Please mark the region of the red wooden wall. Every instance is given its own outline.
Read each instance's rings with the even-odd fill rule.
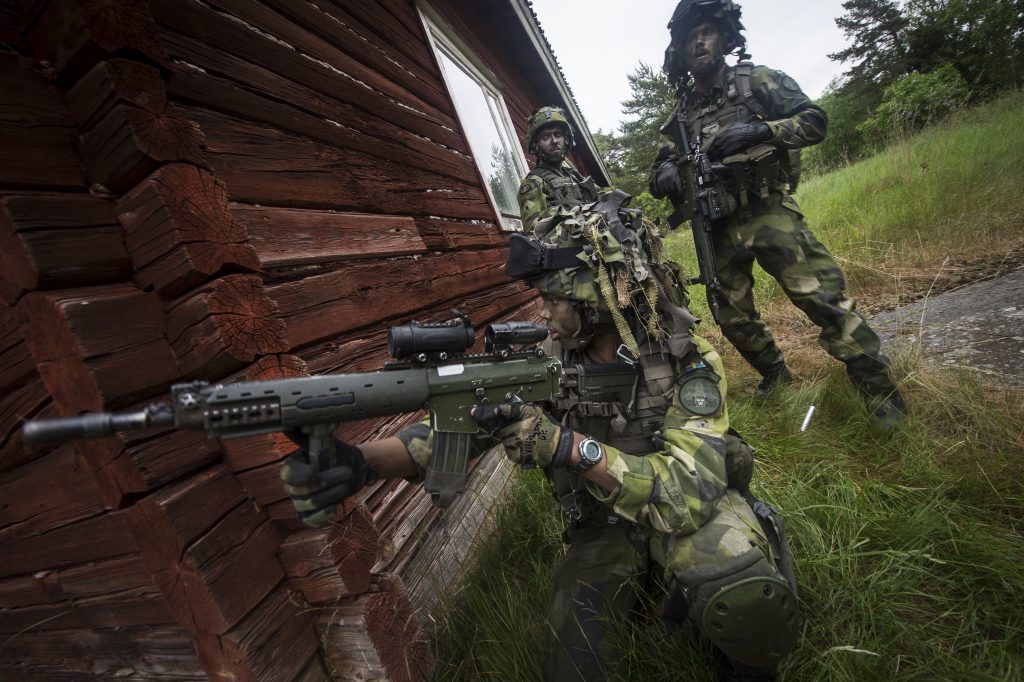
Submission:
[[[279,463],[294,446],[279,436],[220,442],[189,433],[149,432],[29,452],[16,434],[24,419],[130,408],[161,399],[179,379],[258,379],[378,368],[385,359],[386,328],[410,319],[442,319],[459,306],[479,324],[534,315],[534,294],[503,274],[506,237],[499,231],[414,5],[409,0],[0,0],[0,676],[5,680],[157,679],[314,680],[329,678],[420,679],[430,671],[430,652],[416,611],[436,588],[420,545],[450,515],[481,515],[468,503],[441,518],[418,486],[402,481],[373,485],[348,504],[336,524],[317,531],[299,524],[278,480]],[[497,74],[521,137],[528,111],[559,96],[505,2],[443,1],[434,5]],[[416,416],[345,425],[338,435],[356,441],[390,433]],[[501,474],[486,464],[492,487],[501,485]]]

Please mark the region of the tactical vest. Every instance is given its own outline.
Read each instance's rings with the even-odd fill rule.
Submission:
[[[736,122],[746,123],[757,121],[767,121],[769,112],[765,106],[754,94],[751,83],[751,76],[754,65],[748,61],[741,61],[734,66],[728,69],[725,97],[701,107],[693,106],[688,107],[686,113],[687,122],[691,135],[702,144],[718,130]],[[771,189],[791,193],[795,190],[799,181],[800,169],[800,150],[775,150],[774,155],[780,166],[779,176]]]
[[[584,178],[580,172],[570,166],[563,164],[562,169],[564,174],[539,166],[529,172],[527,176],[538,176],[544,183],[549,204],[562,205],[576,205],[594,201],[597,197],[597,192],[592,179],[588,177]]]
[[[660,345],[645,344],[642,348],[641,356],[635,367],[623,364],[622,372],[635,378],[636,387],[632,414],[627,417],[623,405],[604,402],[575,406],[564,418],[568,426],[578,433],[585,433],[610,446],[633,455],[647,455],[661,449],[654,439],[662,427],[667,409],[673,398],[677,377],[677,361]],[[574,524],[585,522],[604,524],[625,522],[586,491],[585,480],[582,475],[567,469],[549,469],[554,496]],[[563,362],[571,364],[576,359],[563,352]]]

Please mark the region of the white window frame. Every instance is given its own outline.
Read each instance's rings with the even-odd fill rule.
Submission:
[[[432,7],[422,1],[418,6],[421,19],[432,48],[441,53],[458,65],[483,91],[492,121],[501,141],[521,180],[530,170],[516,133],[506,104],[500,90],[495,84],[498,80],[494,74]],[[522,231],[523,225],[517,208],[516,214],[503,213],[500,209],[490,187],[487,161],[477,157],[467,136],[467,143],[477,168],[483,188],[501,229],[507,231]],[[442,60],[438,58],[437,62],[449,94],[453,92],[451,83]],[[451,96],[456,116],[465,131],[458,109],[460,104]]]

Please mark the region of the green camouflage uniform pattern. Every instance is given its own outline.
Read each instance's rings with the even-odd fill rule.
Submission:
[[[582,522],[566,530],[567,556],[556,571],[548,617],[552,639],[547,680],[603,680],[613,673],[618,654],[610,634],[616,619],[628,618],[643,601],[670,587],[695,585],[701,581],[695,576],[717,574],[713,567],[729,567],[742,557],[760,556],[764,571],[773,575],[776,569],[768,542],[753,512],[737,491],[727,487],[725,440],[729,427],[728,409],[724,399],[717,413],[702,416],[688,412],[678,397],[679,381],[693,364],[676,363],[676,370],[668,382],[671,403],[657,410],[639,410],[620,435],[609,431],[603,437],[609,472],[621,485],[610,493],[564,469],[547,471],[556,496],[567,509],[575,496],[582,507]],[[694,336],[692,340],[701,360],[717,375],[722,396],[728,390],[720,356],[704,339]],[[665,439],[657,451],[647,437],[645,448],[634,426],[648,419],[652,411],[661,415],[655,430]],[[661,390],[656,380],[641,383],[640,400]],[[593,418],[587,423],[569,421],[576,431],[594,432]],[[572,492],[585,489],[589,494],[584,501]]]
[[[574,501],[582,507],[582,519],[566,529],[567,555],[556,571],[548,614],[549,642],[547,680],[604,680],[613,672],[618,655],[609,636],[616,618],[627,618],[657,586],[690,585],[700,581],[695,576],[716,575],[715,566],[731,567],[740,557],[756,556],[765,574],[777,573],[768,541],[750,507],[736,491],[728,488],[725,456],[729,417],[725,400],[713,415],[696,415],[686,410],[678,395],[679,380],[700,360],[717,376],[722,397],[727,389],[721,358],[706,340],[693,336],[694,356],[689,364],[680,363],[670,378],[641,382],[640,400],[660,392],[671,399],[661,408],[642,410],[618,435],[607,428],[608,418],[568,419],[575,431],[592,433],[605,421],[603,440],[609,472],[620,484],[609,494],[577,474],[563,469],[545,469],[556,497],[568,512]],[[420,467],[429,466],[433,435],[424,423],[405,429],[399,435]],[[635,428],[641,420],[649,420],[653,412],[659,423],[653,428],[664,438],[659,450]],[[495,442],[482,433],[473,442],[478,453]]]
[[[548,217],[561,206],[573,203],[582,203],[587,200],[579,183],[580,175],[568,161],[563,161],[560,169],[547,169],[555,183],[547,182],[540,173],[530,172],[521,183],[517,195],[524,232],[529,235],[534,232],[537,222]]]
[[[709,416],[693,415],[682,405],[677,391],[673,390],[671,403],[667,406],[660,431],[664,441],[663,450],[642,456],[626,453],[607,443],[605,449],[608,472],[620,485],[609,494],[587,480],[586,485],[591,495],[624,519],[666,534],[693,534],[706,523],[727,486],[724,451],[725,436],[729,426],[728,412],[724,400],[718,412]],[[719,378],[719,390],[723,396],[727,390],[720,355],[701,337],[692,337],[704,361]]]
[[[779,282],[788,298],[820,329],[819,344],[832,356],[845,363],[852,382],[870,398],[882,398],[895,391],[877,335],[855,308],[855,303],[844,294],[846,282],[841,266],[807,227],[796,201],[783,187],[775,187],[764,199],[752,192],[746,209],[735,212],[713,225],[712,238],[723,296],[719,298],[721,331],[749,363],[762,374],[770,374],[783,363],[783,354],[754,305],[752,268],[755,261]],[[769,143],[781,149],[794,149],[819,143],[826,134],[827,118],[790,77],[781,72],[758,66],[751,72],[751,91],[764,108],[773,137]],[[752,109],[727,97],[729,68],[718,85],[702,99],[690,91],[686,98],[690,134],[706,151],[717,132],[732,123],[756,120]],[[672,119],[666,125],[651,177],[652,189],[656,170],[664,160],[679,158],[674,140],[667,132]],[[784,179],[789,160],[785,154],[778,154]]]

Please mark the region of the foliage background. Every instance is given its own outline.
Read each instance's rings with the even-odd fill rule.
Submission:
[[[804,151],[804,177],[847,165],[879,150],[896,136],[910,133],[965,106],[997,98],[1024,85],[1024,6],[1020,0],[847,0],[843,5],[845,12],[836,21],[851,44],[828,57],[850,66],[817,101],[829,116],[829,134],[823,142]],[[624,120],[618,132],[597,131],[596,141],[609,166],[613,184],[638,198],[646,189],[646,176],[657,149],[658,129],[673,107],[674,94],[662,72],[642,62],[629,77],[632,95],[622,106]],[[914,125],[892,125],[910,120]]]

